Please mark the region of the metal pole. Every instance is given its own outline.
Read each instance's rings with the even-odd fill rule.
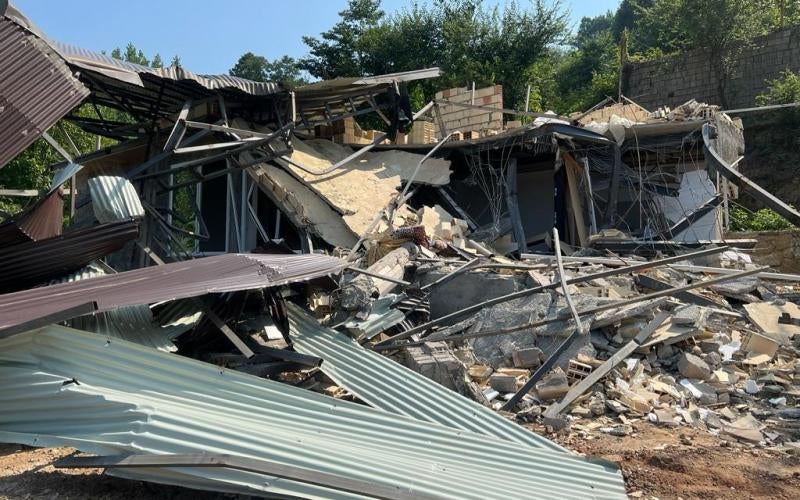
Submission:
[[[550,284],[519,291],[476,304],[433,320],[396,335],[376,345],[376,348],[407,338],[414,334],[452,319],[476,312],[483,308],[559,287],[558,283]],[[630,266],[603,271],[596,273],[580,276],[567,280],[567,284],[583,283],[597,279],[648,269],[695,258],[720,253],[728,249],[728,245],[707,249],[696,252],[638,264]]]

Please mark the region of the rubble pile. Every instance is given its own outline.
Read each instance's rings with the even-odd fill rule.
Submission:
[[[573,118],[503,108],[502,87],[445,90],[415,113],[410,110],[407,82],[440,77],[439,68],[317,82],[290,90],[281,84],[132,64],[51,41],[13,6],[0,2],[0,39],[13,41],[0,49],[0,99],[17,119],[0,128],[0,169],[40,136],[61,157],[47,191],[4,189],[2,196],[32,197],[32,203],[0,220],[0,441],[79,450],[54,465],[65,468],[97,468],[118,476],[219,492],[284,498],[625,498],[625,482],[618,464],[579,455],[534,431],[570,429],[589,440],[595,432],[627,437],[638,421],[669,429],[698,428],[745,445],[797,451],[800,429],[797,400],[800,383],[800,277],[759,266],[748,254],[758,241],[725,239],[725,213],[741,189],[798,225],[800,213],[742,175],[736,166],[744,147],[741,122],[697,101],[651,113],[631,103],[607,101]],[[63,119],[113,144],[89,153],[80,151],[58,120]],[[363,131],[355,120],[372,112],[386,131]],[[99,118],[75,112],[85,98]],[[54,127],[76,156],[46,132]]]
[[[572,256],[566,266],[565,280],[611,272],[615,274],[569,285],[569,292],[580,310],[597,308],[623,300],[642,302],[581,317],[589,330],[562,353],[555,348],[576,328],[574,321],[562,314],[567,309],[563,291],[556,287],[487,307],[409,337],[408,347],[398,340],[397,351],[386,349],[386,339],[398,338],[393,329],[366,340],[365,345],[375,345],[412,369],[495,410],[514,413],[520,422],[542,422],[552,428],[625,435],[632,433],[631,422],[641,421],[672,428],[691,426],[740,443],[796,449],[800,435],[800,413],[796,408],[799,389],[800,311],[794,301],[800,276],[759,274],[744,253],[721,249],[714,255],[702,257],[706,264],[715,259],[718,271],[751,274],[704,286],[708,266],[696,266],[689,260],[662,265],[654,258],[652,268],[628,274],[625,267],[649,262],[635,256]],[[442,256],[433,257],[417,248],[408,264],[406,280],[435,285],[426,297],[431,311],[443,316],[475,303],[474,295],[486,300],[561,281],[554,258],[527,254],[524,259],[482,258],[473,250],[471,259]],[[506,403],[519,392],[551,355],[552,367],[510,409]],[[418,283],[392,292],[420,296]],[[554,317],[563,319],[536,327],[537,320]],[[657,290],[668,291],[658,298],[647,299]]]

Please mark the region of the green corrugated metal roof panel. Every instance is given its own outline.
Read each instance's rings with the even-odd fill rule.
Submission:
[[[322,371],[338,384],[345,388],[373,407],[418,419],[543,449],[567,451],[558,445],[510,421],[489,409],[373,351],[365,349],[345,335],[320,325],[317,321],[296,305],[289,303],[290,333],[297,351],[323,358]]]
[[[42,446],[72,446],[86,452],[102,454],[143,453],[224,453],[317,470],[387,485],[405,485],[429,495],[451,498],[521,498],[544,497],[575,498],[624,498],[624,486],[620,471],[568,454],[534,448],[395,415],[358,404],[341,401],[276,382],[260,379],[123,341],[110,341],[104,336],[53,326],[4,339],[0,344],[0,440]],[[343,498],[352,496],[328,489],[261,475],[225,469],[174,468],[115,470],[114,475],[205,489],[263,495],[282,494],[313,498]]]

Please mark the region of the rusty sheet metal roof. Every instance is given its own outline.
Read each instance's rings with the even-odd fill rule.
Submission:
[[[177,348],[172,340],[193,327],[193,323],[188,321],[176,325],[164,326],[157,323],[149,306],[144,304],[116,309],[105,313],[101,313],[74,318],[68,322],[72,328],[132,342],[167,352],[175,352]],[[112,269],[100,262],[94,262],[74,273],[50,283],[53,284],[74,282],[114,273]]]
[[[5,328],[84,304],[90,301],[96,301],[98,306],[97,312],[104,312],[120,307],[198,296],[210,293],[220,293],[276,286],[321,277],[337,272],[346,267],[347,263],[337,258],[317,254],[293,255],[227,254],[139,269],[90,279],[38,288],[4,295],[0,295],[0,328]],[[23,268],[18,274],[24,275],[29,271]]]
[[[63,219],[63,199],[60,193],[54,192],[41,199],[13,217],[0,224],[0,248],[57,236],[62,233]]]
[[[63,220],[63,197],[56,191],[76,173],[82,169],[82,165],[70,163],[55,174],[50,188],[44,196],[22,211],[0,224],[0,248],[11,245],[31,241],[37,241],[57,236],[62,234]]]
[[[94,71],[115,79],[140,86],[145,86],[141,76],[150,75],[167,80],[192,82],[207,90],[235,90],[255,96],[271,95],[284,90],[277,82],[259,82],[228,75],[199,75],[180,67],[171,66],[160,68],[154,68],[124,61],[102,54],[64,43],[50,40],[53,47],[71,64],[89,70]]]
[[[126,243],[138,237],[139,230],[137,221],[128,220],[72,231],[56,237],[42,240],[22,243],[0,249],[0,292],[8,292],[22,289],[49,281],[80,269],[92,261],[119,250]]]
[[[6,17],[0,17],[0,124],[0,169],[4,166],[89,95],[89,90],[75,78],[60,56],[44,41]]]

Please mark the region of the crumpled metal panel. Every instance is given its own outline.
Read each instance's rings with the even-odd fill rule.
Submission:
[[[82,169],[82,165],[70,163],[55,173],[49,190],[37,201],[17,214],[0,224],[0,248],[30,241],[37,241],[61,235],[63,226],[63,197],[56,191],[74,175]]]
[[[255,96],[271,95],[284,90],[277,82],[258,82],[228,75],[197,75],[183,68],[171,66],[160,68],[153,68],[116,59],[107,55],[94,52],[61,42],[51,40],[50,44],[71,64],[101,73],[112,78],[141,86],[145,86],[141,80],[141,75],[150,75],[178,82],[183,81],[191,81],[208,90],[237,90]]]
[[[0,292],[9,292],[44,283],[56,278],[80,269],[93,261],[117,251],[128,242],[137,238],[139,234],[139,222],[128,220],[71,231],[59,236],[42,240],[22,243],[0,249]],[[59,297],[43,294],[22,309],[35,314],[36,309],[43,310],[60,303]],[[15,316],[16,306],[2,307],[0,314]],[[83,300],[79,304],[85,304],[88,300]],[[34,317],[42,317],[46,313]]]
[[[316,254],[291,255],[225,254],[215,256],[138,269],[76,282],[47,286],[0,296],[0,329],[16,325],[93,301],[97,302],[99,313],[122,307],[198,296],[210,293],[221,293],[278,286],[293,282],[305,281],[335,273],[347,266],[346,262],[337,258]],[[94,258],[76,267],[84,266]],[[27,271],[23,265],[19,272]]]
[[[111,176],[97,176],[88,180],[88,184],[94,213],[96,218],[100,223],[104,223],[143,217],[145,212],[137,192],[129,180],[121,177]]]
[[[48,44],[8,18],[0,16],[0,124],[0,169],[4,166],[89,95],[89,90],[74,77],[65,63]]]
[[[117,309],[103,313],[75,318],[68,322],[69,326],[78,329],[132,342],[167,352],[173,352],[178,349],[171,340],[192,328],[193,324],[189,322],[171,326],[162,326],[157,323],[149,306],[145,305],[136,305]],[[51,282],[51,284],[74,282],[103,276],[108,274],[99,263],[93,263],[78,271],[58,280]]]
[[[547,450],[567,451],[558,445],[508,420],[484,406],[470,400],[376,352],[365,349],[345,335],[320,325],[316,320],[296,305],[288,304],[291,339],[297,352],[321,357],[324,361],[320,369],[335,382],[375,408],[429,422],[469,431],[507,441]]]
[[[402,486],[427,495],[457,499],[572,498],[626,498],[620,471],[569,454],[543,450],[395,415],[276,382],[262,379],[125,342],[62,327],[52,326],[0,340],[0,440],[40,446],[71,446],[88,453],[111,455],[135,453],[222,453],[330,473],[389,486]],[[223,469],[181,467],[169,468],[110,470],[113,475],[204,489],[254,495],[291,495],[306,498],[354,498],[352,494],[259,474]]]

